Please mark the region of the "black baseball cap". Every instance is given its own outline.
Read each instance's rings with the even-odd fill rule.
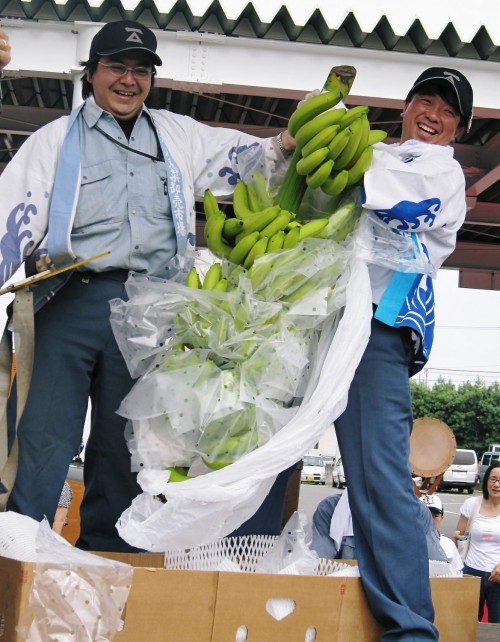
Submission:
[[[162,66],[162,61],[156,53],[157,45],[157,40],[155,35],[150,29],[139,23],[134,21],[125,20],[112,22],[105,24],[92,40],[89,55],[89,60],[96,56],[106,56],[130,50],[138,50],[145,51],[151,54],[154,65],[158,66]]]
[[[414,94],[426,84],[433,84],[442,86],[452,91],[454,96],[456,97],[458,110],[464,122],[467,131],[469,131],[472,119],[473,101],[473,90],[468,80],[460,71],[453,69],[437,67],[432,67],[425,70],[417,79],[410,90],[406,99],[406,103],[410,101]]]

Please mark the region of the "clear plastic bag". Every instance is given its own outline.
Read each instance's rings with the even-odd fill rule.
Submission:
[[[435,271],[417,241],[410,233],[392,228],[385,223],[372,212],[368,210],[363,210],[363,214],[357,227],[355,235],[356,250],[360,259],[398,272],[426,274],[435,277]]]

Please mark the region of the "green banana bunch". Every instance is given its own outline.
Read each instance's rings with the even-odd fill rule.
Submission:
[[[334,66],[330,71],[323,88],[323,92],[305,101],[296,108],[289,120],[288,129],[292,136],[298,136],[300,143],[298,143],[275,201],[284,209],[293,212],[297,212],[308,186],[304,175],[299,175],[296,171],[296,167],[302,158],[301,148],[315,135],[323,128],[335,124],[346,114],[343,108],[334,111],[335,106],[348,95],[355,78],[356,70],[353,66]],[[317,117],[321,117],[322,121],[316,121],[314,125],[308,125]],[[330,111],[338,113],[325,115]]]

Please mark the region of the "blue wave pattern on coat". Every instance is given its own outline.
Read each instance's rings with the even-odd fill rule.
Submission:
[[[222,178],[227,177],[228,184],[234,187],[240,179],[240,174],[233,169],[233,168],[229,166],[225,166],[219,170],[218,175]],[[236,157],[241,154],[250,150],[256,151],[256,152],[260,149],[260,145],[257,143],[252,143],[254,144],[233,147],[229,150],[228,157],[231,162],[232,157]]]
[[[401,201],[390,208],[386,209],[375,210],[375,212],[386,224],[395,229],[402,231],[413,231],[417,230],[424,224],[429,227],[433,227],[437,215],[441,208],[441,201],[437,198],[430,198],[419,202],[405,201]]]
[[[22,202],[17,205],[9,214],[7,218],[6,231],[5,235],[0,240],[0,255],[2,258],[0,265],[0,278],[4,283],[18,267],[29,249],[33,247],[34,243],[32,240],[25,241],[32,238],[32,232],[26,228],[21,232],[21,227],[29,225],[32,216],[36,216],[37,212],[37,208],[34,204]],[[28,193],[28,199],[32,194]]]
[[[411,375],[422,369],[429,357],[434,338],[435,306],[432,279],[429,275],[396,272],[393,277],[382,299],[375,315],[380,320],[394,327],[409,327],[420,335],[422,341],[416,347],[415,359]],[[421,249],[428,259],[429,255],[424,244],[418,242],[415,233],[423,225],[430,229],[435,224],[436,218],[441,208],[441,201],[437,198],[429,198],[419,202],[401,201],[389,209],[374,210],[375,214],[385,223],[393,229],[411,234],[415,242]],[[385,306],[388,298],[392,313],[388,314]]]

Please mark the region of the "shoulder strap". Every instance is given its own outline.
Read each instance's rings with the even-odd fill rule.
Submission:
[[[78,124],[78,117],[84,105],[81,105],[71,112],[66,135],[61,148],[57,165],[49,213],[48,232],[48,253],[51,260],[57,267],[71,263],[75,258],[71,248],[71,230],[73,219],[74,202],[80,173],[80,138]]]
[[[34,327],[33,294],[29,288],[17,290],[13,304],[13,315],[12,319],[14,336],[17,403],[15,434],[12,446],[9,454],[8,447],[7,404],[12,381],[13,363],[12,348],[7,327],[4,331],[0,344],[0,493],[0,511],[5,510],[8,499],[16,478],[18,461],[17,428],[24,409],[30,386],[34,351]]]

